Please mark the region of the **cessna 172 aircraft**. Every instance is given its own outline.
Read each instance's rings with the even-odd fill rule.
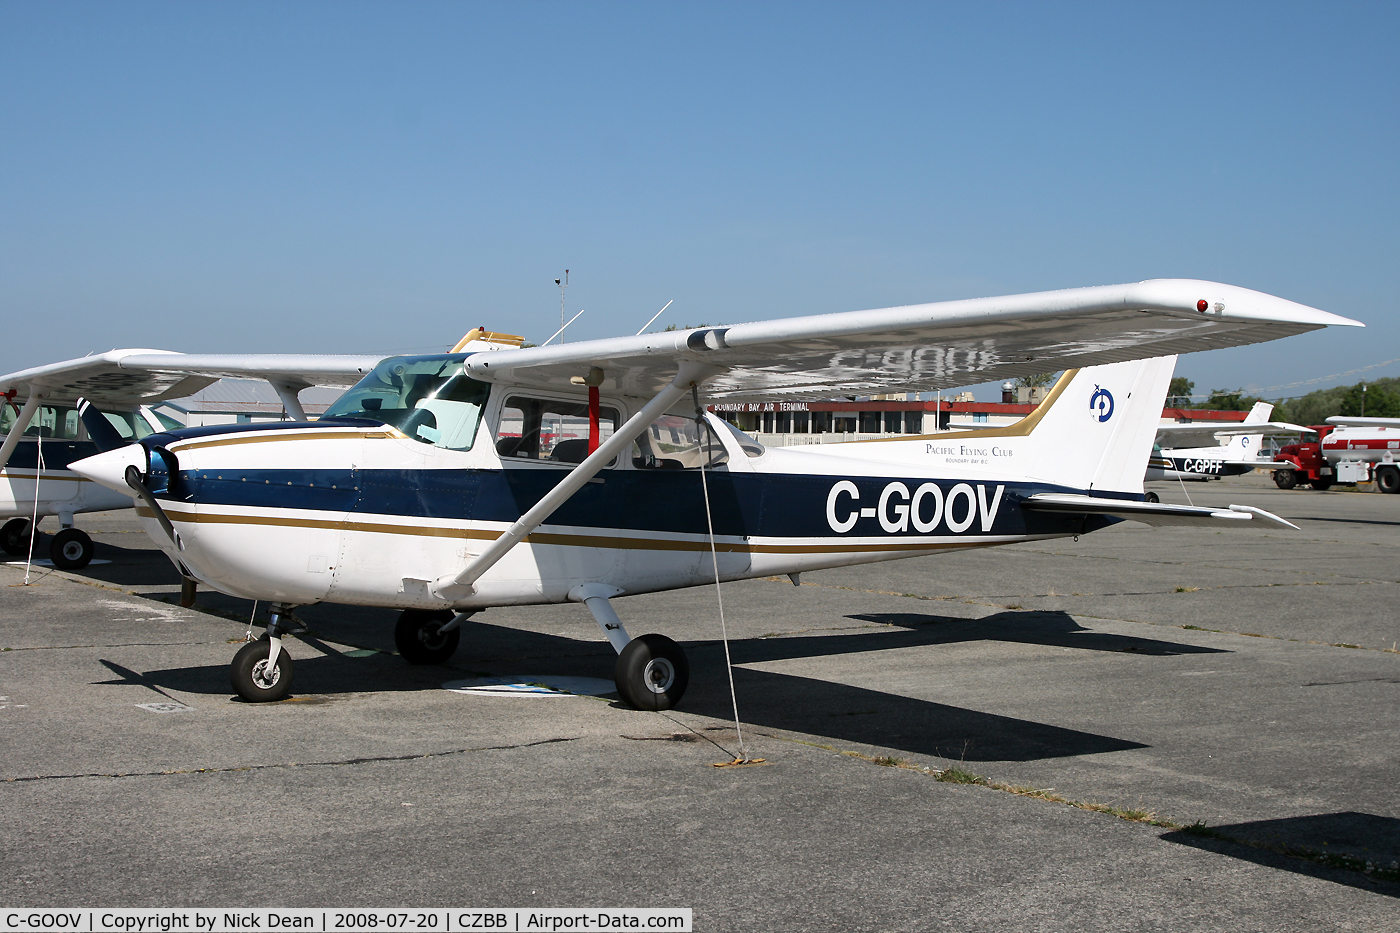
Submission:
[[[1354,321],[1246,289],[1193,280],[1158,281],[814,316],[530,348],[475,330],[450,353],[384,359],[302,358],[319,373],[369,371],[316,422],[208,427],[160,433],[74,463],[74,472],[137,498],[145,529],[187,575],[227,594],[273,603],[266,637],[246,644],[233,659],[231,683],[248,700],[276,700],[288,693],[293,669],[282,644],[294,606],[323,601],[400,608],[395,641],[408,661],[441,664],[457,649],[462,621],[487,606],[583,602],[619,654],[615,672],[620,696],[639,709],[668,709],[688,686],[688,663],[679,645],[659,634],[629,638],[610,600],[632,594],[817,569],[1087,533],[1126,518],[1154,525],[1289,526],[1284,520],[1252,507],[1199,508],[1143,502],[1142,478],[1177,353],[1246,344]],[[709,401],[741,399],[799,399],[950,387],[1068,368],[1035,412],[1008,428],[791,449],[766,449],[703,409]],[[40,379],[84,390],[97,402],[122,375],[125,398],[141,394],[143,380],[235,371],[284,380],[307,377],[290,358],[116,354],[48,366]]]
[[[1255,404],[1242,422],[1224,427],[1205,423],[1185,423],[1158,426],[1158,443],[1162,445],[1149,461],[1145,481],[1172,480],[1206,481],[1244,474],[1259,468],[1277,468],[1271,453],[1262,453],[1264,438],[1271,435],[1303,433],[1310,429],[1296,424],[1268,421],[1274,405],[1262,401]]]

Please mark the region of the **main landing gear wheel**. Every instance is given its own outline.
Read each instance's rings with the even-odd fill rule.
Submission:
[[[1376,468],[1375,481],[1380,492],[1391,494],[1400,493],[1400,468],[1392,466],[1384,466]]]
[[[688,685],[689,667],[685,654],[673,640],[661,634],[647,634],[631,640],[617,658],[615,670],[615,680],[620,695],[625,702],[639,710],[658,711],[672,708],[679,702]]]
[[[458,648],[460,640],[460,627],[443,632],[442,628],[456,616],[451,610],[432,611],[408,609],[400,614],[395,631],[395,642],[401,656],[411,664],[442,664],[451,658]]]
[[[1273,478],[1278,488],[1286,490],[1295,488],[1297,485],[1297,477],[1295,471],[1287,469],[1274,471]]]
[[[1159,503],[1161,498],[1154,492],[1145,492],[1144,501],[1150,503]]]
[[[83,531],[73,528],[67,528],[54,535],[50,544],[50,557],[56,567],[63,570],[76,570],[87,566],[93,558],[94,544],[91,538]]]
[[[15,518],[5,523],[0,530],[0,548],[9,556],[23,556],[28,553],[30,545],[31,522],[27,519],[21,518]]]
[[[284,699],[289,692],[292,678],[292,661],[285,649],[279,650],[277,660],[274,665],[269,666],[268,661],[271,648],[269,639],[265,636],[255,641],[245,644],[236,654],[230,669],[230,683],[236,694],[250,702],[270,702]]]

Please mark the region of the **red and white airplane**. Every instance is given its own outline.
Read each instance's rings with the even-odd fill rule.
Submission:
[[[572,602],[583,603],[619,653],[615,676],[621,697],[638,708],[670,708],[689,680],[685,655],[671,639],[652,634],[630,639],[611,601],[619,596],[773,575],[1087,533],[1124,519],[1162,525],[1293,527],[1252,507],[1198,508],[1144,502],[1142,481],[1176,354],[1252,343],[1354,321],[1246,289],[1200,281],[1157,280],[1140,283],[812,316],[522,349],[479,331],[450,353],[380,360],[316,422],[195,428],[156,434],[72,464],[73,472],[135,497],[146,530],[186,574],[221,592],[274,604],[267,636],[239,650],[230,677],[236,692],[253,701],[285,697],[293,670],[281,643],[295,606],[322,601],[401,608],[395,641],[410,662],[442,662],[457,648],[462,620],[490,606]],[[1034,413],[1008,428],[767,450],[710,413],[706,403],[747,399],[802,399],[953,387],[1068,369]],[[43,377],[82,390],[97,402],[116,373],[133,380],[232,372],[309,381],[297,362],[265,357],[147,356],[54,364]],[[318,373],[334,370],[337,358],[321,358]],[[347,374],[364,362],[344,359]]]

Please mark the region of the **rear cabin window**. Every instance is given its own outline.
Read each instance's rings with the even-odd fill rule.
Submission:
[[[702,445],[701,430],[692,417],[668,414],[660,417],[632,444],[633,465],[640,469],[697,469],[704,466],[713,468],[725,464],[728,458],[726,449],[711,429],[703,431],[704,436]]]

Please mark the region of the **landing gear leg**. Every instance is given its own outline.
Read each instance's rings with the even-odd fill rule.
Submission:
[[[615,683],[624,702],[637,709],[656,711],[672,708],[679,702],[688,685],[689,667],[684,651],[671,639],[661,634],[648,634],[630,640],[609,599],[622,591],[595,583],[574,588],[569,595],[570,599],[583,602],[619,655],[615,668]]]
[[[284,604],[274,604],[271,609],[267,633],[264,637],[244,645],[237,653],[230,669],[230,684],[238,695],[249,702],[269,702],[284,699],[289,692],[292,678],[292,660],[283,648],[280,633],[290,626],[301,625],[291,614],[291,607]]]

